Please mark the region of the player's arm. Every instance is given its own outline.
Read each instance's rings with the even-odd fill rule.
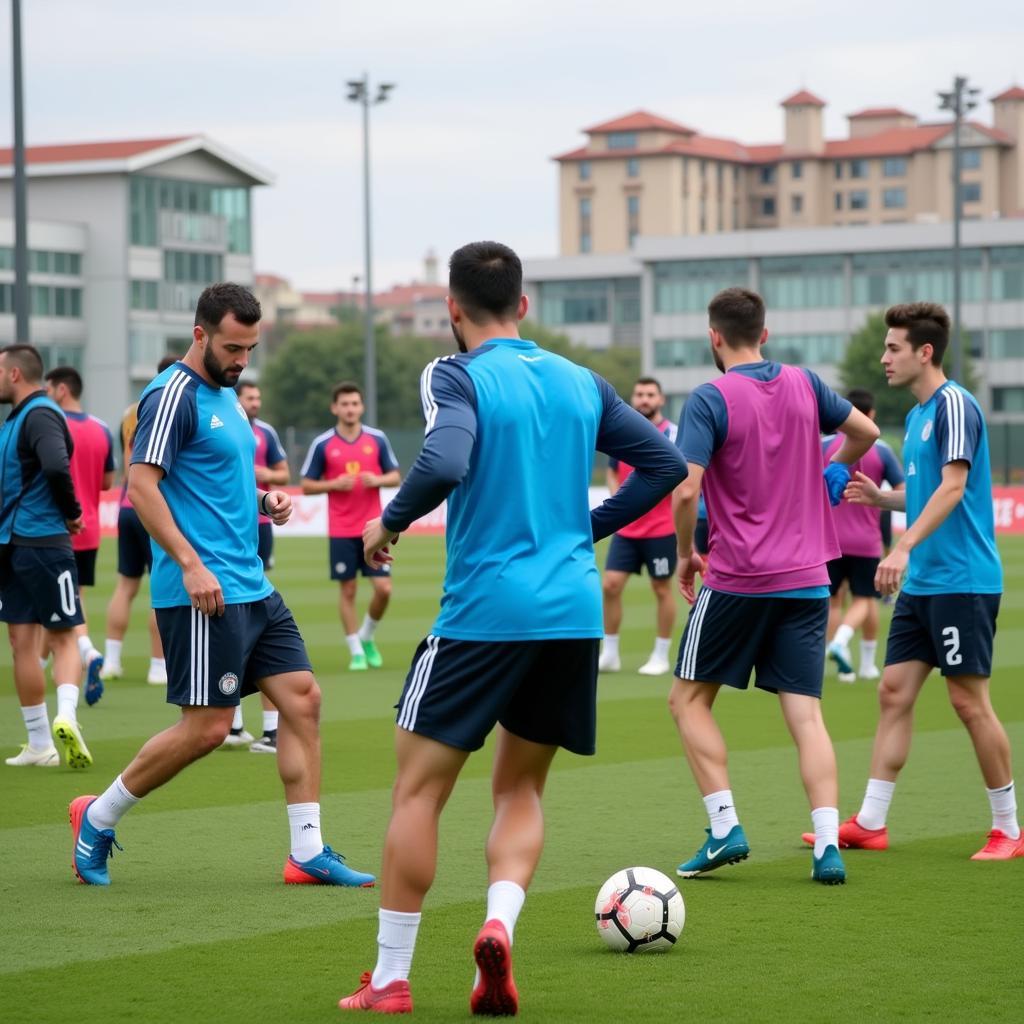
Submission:
[[[371,434],[378,448],[378,459],[381,471],[377,474],[366,472],[359,474],[364,487],[374,489],[399,486],[401,479],[398,462],[388,439],[382,432],[374,432]]]
[[[826,386],[816,374],[805,368],[804,372],[815,394],[818,407],[820,431],[825,434],[840,433],[844,438],[825,466],[823,475],[830,503],[834,506],[838,505],[850,480],[849,466],[865,455],[879,436],[879,430],[870,418],[853,407],[851,403]]]
[[[373,489],[398,486],[401,480],[401,476],[399,470],[395,469],[381,474],[364,473],[360,476],[365,487]]]
[[[592,533],[594,541],[600,540],[634,521],[652,508],[686,477],[686,462],[677,447],[646,419],[619,397],[609,383],[597,374],[593,375],[603,406],[597,439],[597,449],[632,466],[633,471],[617,491],[591,512]]]
[[[300,473],[302,492],[307,495],[328,494],[335,491],[344,490],[351,490],[354,482],[354,476],[344,475],[328,479],[323,477],[326,471],[325,442],[314,442],[308,452]]]
[[[256,466],[257,476],[258,483],[279,486],[283,486],[288,484],[290,477],[290,473],[288,464],[286,460],[281,461],[264,467],[260,466]]]
[[[681,592],[688,603],[693,604],[695,600],[695,575],[704,571],[705,561],[694,549],[693,544],[698,515],[700,493],[705,467],[698,462],[687,462],[688,473],[686,479],[674,490],[672,505],[677,544],[677,569]]]
[[[609,492],[609,496],[613,496],[619,489],[620,483],[617,471],[618,460],[611,459],[606,470],[606,484]]]
[[[267,516],[271,519],[274,525],[281,526],[286,524],[290,518],[293,508],[291,495],[286,492],[278,490],[267,490],[257,489],[257,506],[259,514]]]
[[[78,533],[81,529],[82,510],[76,496],[70,470],[69,439],[62,416],[47,408],[31,410],[26,419],[19,444],[19,449],[24,445],[35,457],[55,503],[66,523],[70,533]]]
[[[104,462],[104,474],[101,483],[101,489],[105,491],[110,489],[114,483],[116,466],[114,456],[114,448],[113,439],[109,428],[103,423],[107,444]]]

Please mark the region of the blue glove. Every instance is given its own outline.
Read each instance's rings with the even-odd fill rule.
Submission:
[[[840,503],[844,491],[850,480],[850,474],[849,467],[845,464],[831,461],[824,470],[824,477],[829,499],[832,506],[836,506]]]

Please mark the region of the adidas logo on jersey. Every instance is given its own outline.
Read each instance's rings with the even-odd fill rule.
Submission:
[[[215,429],[223,427],[223,423],[215,413],[210,420],[210,428]]]
[[[912,461],[909,465],[907,472],[907,477],[916,476],[916,467],[914,462]]]

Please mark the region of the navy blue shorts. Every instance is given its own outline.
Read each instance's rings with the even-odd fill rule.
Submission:
[[[828,612],[828,598],[788,598],[739,595],[714,591],[705,586],[701,590],[692,609],[681,641],[675,674],[679,679],[722,684],[742,689],[747,689],[751,673],[755,673],[755,687],[774,693],[780,691],[820,697],[822,691]]]
[[[329,542],[330,579],[343,581],[354,579],[358,570],[365,577],[387,577],[392,574],[389,563],[380,568],[371,567],[364,559],[364,545],[361,537],[351,538],[330,537]]]
[[[661,579],[670,577],[675,571],[677,556],[676,538],[674,534],[652,538],[626,538],[616,533],[612,538],[608,551],[605,570],[639,574],[645,565],[651,578]]]
[[[941,675],[948,677],[969,676],[991,677],[993,646],[1001,594],[966,594],[914,595],[902,591],[897,599],[889,632],[885,661],[886,665],[920,661],[939,668]]]
[[[51,630],[69,629],[84,622],[81,606],[76,564],[71,548],[35,547],[13,545],[6,547],[6,555],[0,577],[0,620],[9,624],[23,624],[38,623]]]
[[[90,549],[88,550],[77,550],[73,551],[76,567],[78,582],[79,586],[95,587],[96,567],[98,549]]]
[[[874,586],[874,578],[880,559],[857,556],[842,556],[827,563],[830,581],[830,594],[835,597],[844,582],[848,580],[850,592],[854,597],[866,597],[877,598],[881,596]]]
[[[278,593],[274,592],[263,600],[226,606],[223,616],[208,616],[189,606],[156,609],[156,617],[165,655],[168,679],[167,702],[179,706],[237,706],[243,696],[257,691],[259,680],[291,672],[312,671],[304,643],[291,614]]]
[[[564,639],[490,642],[454,640],[430,635],[419,644],[398,705],[397,725],[461,750],[477,751],[497,723],[518,737],[540,744],[559,746],[578,754],[593,755],[595,746],[598,639]]]
[[[118,521],[118,573],[128,578],[139,579],[152,568],[152,551],[150,538],[134,508],[130,507],[123,507],[119,510]]]
[[[707,556],[709,549],[709,528],[708,519],[697,519],[694,535],[694,550],[699,554],[703,556]]]
[[[273,550],[274,536],[272,523],[266,522],[262,522],[258,524],[258,556],[261,560],[265,572],[273,567]]]

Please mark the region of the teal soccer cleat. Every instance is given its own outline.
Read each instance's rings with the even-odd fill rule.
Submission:
[[[69,815],[74,841],[72,866],[76,876],[83,884],[105,886],[111,885],[106,863],[112,852],[112,847],[122,849],[116,841],[114,831],[110,829],[98,830],[87,819],[87,808],[97,797],[89,795],[76,798],[69,806]]]
[[[749,845],[742,827],[737,823],[724,838],[717,839],[712,836],[710,828],[705,830],[708,834],[708,838],[694,857],[678,866],[676,872],[678,876],[686,878],[695,877],[725,865],[738,863],[749,856]]]
[[[821,858],[813,857],[812,879],[826,885],[840,885],[845,884],[846,880],[845,868],[837,847],[829,844],[825,849]]]
[[[329,846],[325,845],[321,853],[308,860],[300,862],[289,856],[284,868],[284,881],[289,884],[319,884],[352,887],[374,887],[376,879],[373,875],[356,871],[346,866],[344,856],[337,853]]]

